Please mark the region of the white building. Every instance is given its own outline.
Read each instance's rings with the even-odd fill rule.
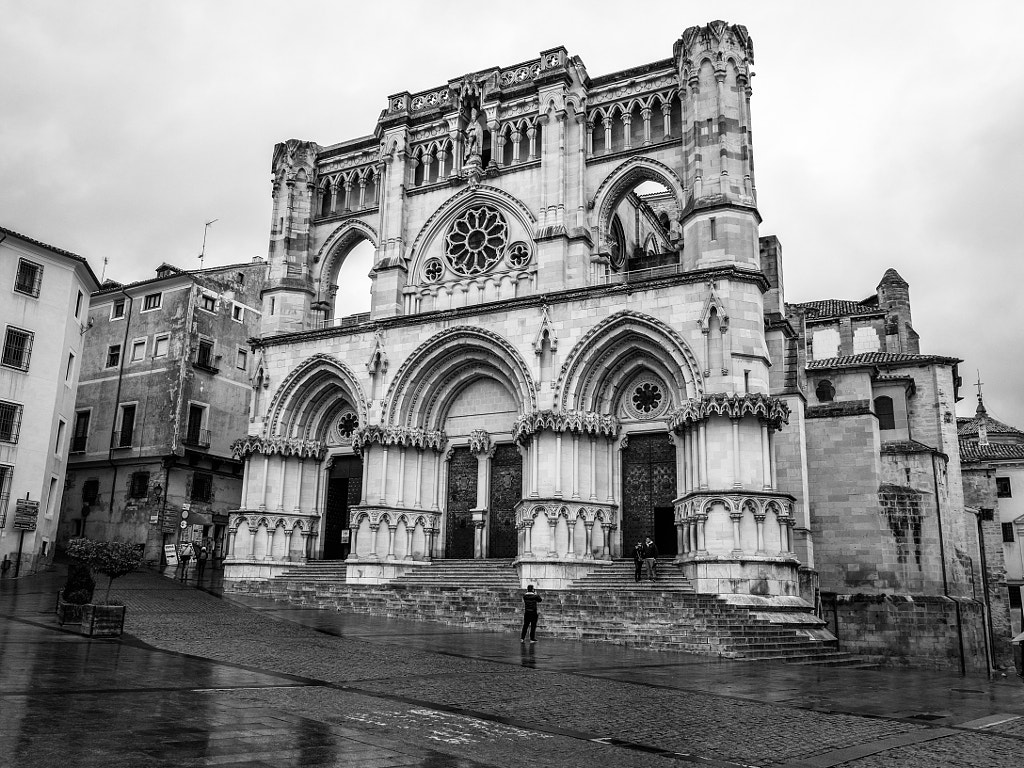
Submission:
[[[0,227],[0,427],[0,562],[7,561],[6,576],[25,575],[52,558],[74,417],[77,381],[90,294],[98,288],[98,280],[84,258]],[[30,514],[18,515],[19,499],[38,503],[25,505]],[[33,526],[30,511],[38,506]]]

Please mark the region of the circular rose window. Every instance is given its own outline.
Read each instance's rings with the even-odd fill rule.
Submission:
[[[633,384],[628,391],[623,404],[628,415],[638,419],[650,419],[661,415],[666,409],[668,405],[667,396],[660,381],[656,379],[644,377]]]
[[[350,438],[358,426],[358,419],[355,414],[351,412],[347,412],[341,416],[336,427],[343,438]]]
[[[427,281],[434,282],[438,281],[443,276],[444,268],[440,260],[436,258],[433,258],[428,260],[424,266],[424,276]]]
[[[528,245],[524,242],[519,241],[509,246],[506,256],[506,260],[511,267],[521,269],[525,267],[530,261],[531,257],[531,253]]]
[[[466,210],[452,225],[445,239],[447,257],[452,270],[461,276],[474,276],[482,273],[494,266],[499,260],[507,242],[508,226],[502,214],[488,205]]]

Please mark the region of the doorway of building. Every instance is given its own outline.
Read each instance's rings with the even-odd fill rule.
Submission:
[[[467,447],[454,448],[449,464],[447,485],[445,557],[455,559],[470,559],[474,557],[474,531],[471,510],[476,506],[478,461]]]
[[[622,458],[622,518],[623,552],[630,552],[634,543],[648,536],[653,538],[662,556],[673,555],[677,552],[672,513],[673,502],[676,495],[676,465],[675,446],[666,432],[645,434],[630,434]]]
[[[522,498],[522,458],[517,447],[511,444],[503,444],[496,447],[490,463],[490,482],[488,555],[493,558],[515,558],[518,554],[518,538],[516,529],[515,508]]]
[[[349,510],[360,501],[362,481],[362,460],[357,457],[336,457],[333,462],[328,479],[324,518],[323,560],[346,559],[350,553]]]

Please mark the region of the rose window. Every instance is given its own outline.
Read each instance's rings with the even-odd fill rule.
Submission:
[[[520,241],[512,244],[508,249],[506,256],[506,260],[511,267],[519,269],[523,268],[530,262],[531,254],[529,247],[526,243]]]
[[[424,267],[424,276],[427,281],[434,282],[440,280],[444,272],[444,268],[442,262],[436,258],[432,258],[427,261]]]
[[[663,395],[659,386],[652,382],[644,382],[636,387],[632,396],[632,402],[637,411],[641,413],[648,414],[657,410],[663,399]]]
[[[342,437],[346,438],[350,438],[358,426],[358,419],[354,413],[349,412],[342,415],[338,422],[337,428]]]
[[[623,399],[622,406],[627,416],[636,419],[652,419],[660,416],[666,411],[670,403],[662,383],[657,379],[651,376],[644,376],[634,382]]]
[[[454,222],[446,237],[446,251],[449,263],[453,271],[462,276],[473,276],[483,273],[495,265],[499,260],[507,242],[508,226],[503,216],[496,210],[487,206],[467,210]]]

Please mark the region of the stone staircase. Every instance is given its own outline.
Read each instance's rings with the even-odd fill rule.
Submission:
[[[862,667],[860,660],[837,650],[837,641],[802,598],[696,594],[688,580],[667,560],[659,563],[659,581],[634,583],[632,562],[623,560],[600,566],[564,591],[542,590],[540,631],[542,636],[613,643],[629,647],[688,652],[754,661],[781,660],[788,663]],[[226,583],[224,588],[305,606],[518,633],[521,624],[522,594],[518,572],[510,560],[438,560],[427,566],[418,566],[387,585],[346,584],[343,562],[313,561],[290,570],[272,580]]]

